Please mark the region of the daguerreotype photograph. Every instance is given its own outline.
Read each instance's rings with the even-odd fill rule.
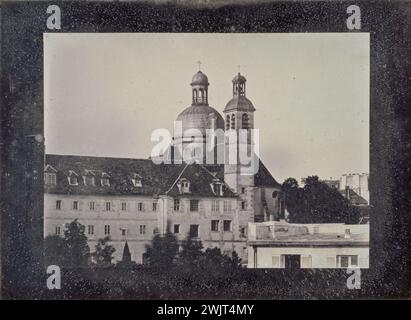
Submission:
[[[390,44],[376,37],[372,24],[378,21],[371,5],[321,4],[325,18],[316,24],[312,5],[275,4],[207,7],[96,3],[87,5],[55,3],[8,4],[2,7],[2,59],[2,294],[7,299],[292,299],[345,298],[405,295],[397,283],[380,288],[390,263],[402,269],[405,278],[409,254],[407,198],[398,203],[393,192],[396,179],[407,179],[409,172],[402,168],[407,154],[399,152],[406,132],[394,108],[405,106],[407,93],[381,97],[391,91],[410,89],[411,72],[403,67],[398,81],[387,80],[399,66],[374,43]],[[155,308],[157,315],[190,316],[190,312],[219,317],[230,314],[253,315],[253,304],[203,305],[197,310],[164,305]],[[32,34],[17,36],[17,30],[29,30],[29,18],[20,26],[15,19],[26,12],[42,14],[33,20]],[[13,272],[20,263],[29,275]],[[19,190],[23,190],[19,199],[7,200]],[[396,29],[389,18],[385,30]],[[143,15],[152,21],[144,26]],[[397,48],[399,58],[407,54]],[[266,13],[277,7],[277,14]],[[405,186],[397,195],[408,192]],[[398,214],[402,220],[393,221]]]
[[[103,266],[120,263],[169,268],[175,262],[184,264],[196,262],[184,259],[192,254],[231,263],[248,268],[369,268],[369,34],[223,34],[54,34],[46,33],[44,37],[45,165],[44,231],[46,244],[52,259],[69,258],[68,263]],[[78,233],[84,238],[82,256],[66,256],[58,244]],[[75,247],[81,243],[67,243]]]

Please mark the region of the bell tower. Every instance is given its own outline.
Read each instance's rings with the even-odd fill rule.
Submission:
[[[227,104],[224,110],[225,124],[226,133],[225,140],[225,163],[224,167],[225,181],[230,187],[234,191],[240,194],[245,194],[248,189],[254,187],[254,172],[247,167],[252,164],[243,163],[245,159],[254,158],[254,138],[252,134],[252,129],[254,129],[254,115],[255,109],[252,103],[246,96],[246,78],[238,72],[232,81],[232,91],[233,97]]]

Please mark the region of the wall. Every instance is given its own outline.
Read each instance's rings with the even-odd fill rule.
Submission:
[[[267,187],[255,187],[254,192],[254,209],[256,217],[256,221],[262,222],[263,221],[272,221],[279,218],[279,213],[280,211],[278,198],[273,198],[272,195],[274,191],[280,191],[279,188]],[[265,215],[264,212],[263,199],[265,199],[267,206],[267,210]]]
[[[281,255],[290,254],[301,255],[304,259],[301,264],[301,268],[337,268],[336,255],[358,255],[359,267],[362,268],[369,268],[369,247],[257,247],[257,268],[282,268],[281,263]],[[254,268],[254,248],[250,246],[248,248],[248,268]],[[312,263],[308,263],[310,259]]]

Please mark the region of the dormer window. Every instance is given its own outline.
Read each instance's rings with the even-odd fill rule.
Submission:
[[[219,181],[221,180],[216,179],[212,182],[211,186],[213,193],[218,196],[223,196],[223,184]]]
[[[180,193],[183,194],[190,193],[190,181],[184,178],[182,178],[177,184],[177,186],[179,190]]]
[[[46,185],[56,185],[56,174],[54,173],[45,173],[44,176],[44,180]]]
[[[78,184],[78,177],[77,173],[73,172],[75,171],[69,170],[68,179],[69,185],[73,185],[77,186]]]
[[[85,170],[85,175],[83,177],[83,181],[85,186],[94,186],[95,184],[95,175],[93,171],[89,170]]]
[[[110,186],[110,177],[107,173],[103,172],[101,178],[101,186]]]
[[[47,185],[56,185],[56,176],[57,170],[53,167],[50,165],[46,165],[44,172],[44,183]]]
[[[134,187],[142,187],[142,177],[136,173],[133,175],[132,182]]]

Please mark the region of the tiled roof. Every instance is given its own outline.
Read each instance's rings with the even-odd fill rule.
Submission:
[[[202,165],[194,164],[192,165],[186,165],[184,169],[175,180],[180,179],[187,179],[190,183],[190,194],[194,196],[200,195],[206,197],[212,197],[219,196],[214,193],[212,187],[212,182],[220,182],[224,191],[224,197],[235,197],[236,195],[225,185],[222,173],[221,166],[216,166],[212,168],[207,168]],[[175,182],[170,188],[167,193],[169,195],[174,197],[180,194],[178,187]],[[214,170],[217,169],[218,171]]]
[[[256,110],[250,100],[244,96],[234,96],[226,105],[224,109],[224,112],[228,112],[232,110],[245,111],[254,111]]]
[[[255,186],[260,187],[270,187],[281,188],[281,186],[273,177],[260,159],[259,165],[259,169],[257,173],[254,178],[254,180]]]
[[[150,159],[131,159],[83,156],[59,155],[46,154],[45,164],[53,166],[57,171],[57,185],[53,186],[45,185],[45,191],[50,193],[71,194],[119,194],[142,195],[154,195],[159,194],[167,185],[168,176],[179,168],[174,166],[155,165]],[[69,185],[68,178],[70,171],[74,171],[78,176],[78,186]],[[83,176],[93,174],[95,178],[95,186],[84,185]],[[142,187],[134,187],[132,180],[135,174],[142,176]],[[103,172],[110,176],[110,186],[101,186],[101,179]]]
[[[224,165],[209,165],[205,166],[197,164],[155,164],[149,159],[139,159],[81,156],[46,154],[45,166],[50,165],[57,170],[57,185],[45,185],[45,191],[49,193],[66,194],[90,194],[113,195],[141,195],[154,196],[164,194],[175,196],[180,194],[176,183],[178,178],[187,178],[190,182],[191,196],[216,197],[210,185],[216,178],[224,185]],[[280,187],[260,160],[259,172],[255,175],[255,187]],[[93,174],[95,181],[94,185],[84,185],[83,176]],[[72,171],[78,175],[78,185],[70,185],[68,177]],[[225,185],[224,188],[224,197],[233,197],[237,196]],[[102,176],[109,177],[110,186],[101,186]],[[133,185],[132,180],[136,177],[141,177],[141,187]]]

